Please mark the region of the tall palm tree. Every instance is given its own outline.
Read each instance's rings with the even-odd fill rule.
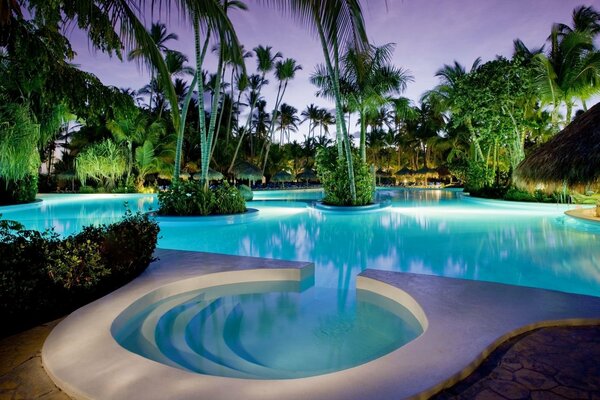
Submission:
[[[166,45],[167,42],[171,40],[178,40],[178,35],[174,33],[169,33],[167,30],[166,24],[160,22],[156,22],[151,24],[148,34],[160,52],[165,53],[170,49]],[[142,65],[148,69],[151,75],[151,82],[153,81],[156,73],[156,67],[145,57],[144,48],[138,47],[133,49],[129,52],[127,57],[128,61],[136,61],[140,67]],[[149,108],[152,109],[154,91],[150,92]]]
[[[600,53],[594,46],[594,39],[600,30],[600,14],[591,7],[580,6],[573,11],[573,28],[563,24],[554,24],[549,38],[550,46],[548,53],[534,55],[533,66],[535,70],[535,81],[539,91],[542,103],[553,106],[552,119],[554,124],[558,125],[558,115],[561,104],[566,107],[565,125],[569,123],[576,100],[580,101],[584,109],[587,109],[586,100],[600,92]]]
[[[310,105],[306,106],[306,108],[302,111],[301,115],[303,118],[300,123],[303,123],[309,120],[309,136],[314,137],[314,128],[316,127],[319,116],[319,112],[320,108],[314,104],[311,103]]]
[[[277,61],[275,68],[275,75],[279,83],[275,103],[272,114],[272,119],[273,121],[277,120],[279,109],[287,88],[289,81],[295,77],[296,72],[303,68],[293,59],[287,57],[284,61]],[[269,154],[270,146],[273,140],[274,130],[275,126],[271,123],[271,128],[266,142],[265,143],[265,152],[263,166],[262,170],[264,174]]]
[[[335,118],[331,112],[324,108],[319,108],[317,114],[317,118],[315,123],[319,128],[319,140],[323,141],[324,133],[324,131],[326,136],[329,132],[329,126],[336,124]]]
[[[262,89],[264,85],[268,84],[268,80],[266,80],[266,74],[273,70],[278,59],[282,58],[282,55],[279,51],[273,54],[272,47],[259,45],[253,49],[257,59],[257,70],[260,74],[251,76],[249,82],[251,87],[256,94],[251,97],[249,113],[246,123],[245,128],[239,138],[232,160],[228,169],[228,173],[231,173],[235,164],[245,133],[250,132],[249,128],[252,120],[252,116]],[[250,134],[251,146],[251,153],[253,149],[252,137]]]
[[[285,103],[282,103],[279,112],[277,121],[280,132],[280,140],[279,142],[281,146],[285,143],[284,139],[286,138],[289,143],[291,132],[297,132],[300,120],[297,114],[298,110],[294,107]]]
[[[325,61],[325,67],[331,79],[335,99],[338,149],[338,156],[346,159],[351,197],[352,201],[356,202],[356,192],[352,154],[347,128],[343,116],[343,109],[342,98],[339,81],[340,75],[339,54],[341,48],[355,47],[359,50],[366,49],[368,42],[359,0],[262,0],[266,3],[277,6],[281,10],[290,14],[310,29],[318,36]]]

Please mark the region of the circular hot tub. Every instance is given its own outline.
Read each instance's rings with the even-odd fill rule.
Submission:
[[[419,336],[423,331],[421,324],[404,306],[388,298],[366,290],[350,291],[347,298],[340,298],[337,289],[311,286],[297,281],[267,281],[230,284],[186,291],[164,297],[152,293],[135,302],[121,313],[113,325],[112,333],[119,344],[130,351],[166,365],[201,374],[250,379],[290,379],[314,376],[350,368],[378,358],[393,351]]]

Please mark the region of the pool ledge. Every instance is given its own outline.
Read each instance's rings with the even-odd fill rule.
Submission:
[[[591,208],[581,208],[573,209],[565,211],[565,215],[581,220],[600,226],[600,217],[596,217],[595,213],[596,209],[595,207]]]
[[[394,298],[399,291],[409,297],[411,301],[402,303],[418,318],[421,311],[426,317],[427,327],[421,336],[392,353],[371,364],[378,364],[380,387],[374,385],[369,393],[371,398],[414,398],[425,399],[440,391],[453,385],[473,372],[492,351],[507,339],[536,328],[565,325],[574,326],[600,323],[600,298],[548,290],[452,278],[374,270],[366,270],[357,277],[357,287]],[[388,384],[386,389],[383,382],[397,382],[392,386]],[[411,303],[419,306],[414,308]]]
[[[250,380],[201,375],[163,365],[132,353],[119,346],[111,334],[111,326],[118,315],[134,301],[156,289],[183,280],[196,281],[203,276],[221,282],[254,279],[303,279],[313,273],[313,264],[277,260],[169,250],[157,250],[160,260],[152,264],[144,274],[126,286],[72,313],[51,332],[42,349],[42,361],[47,372],[57,385],[74,399],[229,399],[242,397],[246,399],[381,399],[424,398],[450,385],[474,369],[486,355],[505,339],[535,327],[562,324],[600,323],[600,298],[498,284],[402,273],[367,270],[357,278],[357,287],[362,290],[373,291],[401,302],[410,309],[426,328],[421,336],[397,350],[371,362],[339,372],[306,378],[286,380]]]

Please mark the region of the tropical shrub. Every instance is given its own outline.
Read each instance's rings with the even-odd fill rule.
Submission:
[[[110,191],[117,185],[117,181],[124,175],[127,169],[127,160],[124,150],[111,140],[108,139],[91,145],[78,155],[75,161],[76,173],[79,180],[84,186],[89,178],[90,179],[106,189]]]
[[[117,288],[143,271],[153,259],[159,231],[158,225],[146,215],[128,212],[120,223],[84,228],[80,233],[62,239],[53,229],[42,232],[26,229],[20,224],[12,221],[0,220],[0,319],[11,322],[1,325],[0,336],[60,316]]]
[[[177,181],[167,190],[158,193],[159,207],[158,214],[163,215],[186,216],[220,214],[225,214],[242,213],[246,211],[244,198],[238,189],[230,186],[226,183],[213,189],[205,190],[203,186],[199,182],[191,181]]]
[[[242,184],[240,185],[238,185],[238,189],[240,192],[242,196],[245,201],[252,201],[253,197],[253,193],[251,188],[249,186]]]
[[[327,204],[342,206],[357,206],[371,204],[375,188],[374,185],[373,177],[366,163],[362,162],[357,153],[353,151],[353,162],[356,193],[356,202],[353,203],[350,191],[350,187],[348,173],[348,167],[345,159],[339,159],[337,156],[337,149],[333,148],[323,148],[318,151],[316,159],[317,173],[320,180],[323,185],[325,194],[323,202]]]
[[[38,190],[38,174],[30,174],[32,175],[27,175],[21,179],[14,181],[6,181],[0,177],[0,205],[26,203],[34,201]]]
[[[34,201],[37,190],[37,171],[40,164],[40,159],[37,147],[40,135],[39,125],[35,124],[30,115],[29,108],[25,106],[7,102],[4,97],[0,95],[0,204],[14,204]]]
[[[506,192],[504,196],[503,195],[504,200],[514,201],[529,202],[538,202],[553,203],[560,202],[560,198],[558,194],[548,194],[541,190],[535,190],[533,193],[526,191],[513,187],[510,187]]]
[[[234,214],[243,213],[246,211],[245,200],[239,190],[233,186],[230,186],[226,181],[222,184],[214,189],[214,214]]]

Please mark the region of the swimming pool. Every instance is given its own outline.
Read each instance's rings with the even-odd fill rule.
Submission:
[[[244,223],[226,224],[197,222],[182,224],[165,222],[161,224],[159,248],[189,250],[315,262],[315,286],[336,289],[344,296],[353,286],[356,275],[367,268],[409,272],[528,286],[600,296],[600,228],[579,222],[563,214],[570,206],[560,205],[513,203],[469,198],[456,190],[413,190],[379,189],[378,198],[392,201],[392,207],[373,213],[345,215],[323,212],[307,207],[307,201],[322,198],[322,192],[313,190],[304,192],[292,191],[257,192],[248,206],[259,210],[258,216]],[[118,221],[125,209],[124,202],[134,211],[157,209],[156,195],[41,195],[42,202],[22,206],[0,207],[1,218],[18,220],[31,229],[46,229],[52,227],[61,235],[79,231],[85,225]]]

